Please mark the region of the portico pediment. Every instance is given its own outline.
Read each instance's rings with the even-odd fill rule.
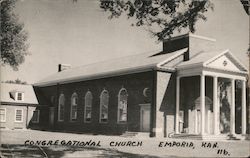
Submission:
[[[231,54],[229,50],[227,50],[217,55],[203,63],[203,66],[206,67],[210,68],[219,69],[226,71],[241,72],[247,72],[247,70],[241,62],[235,57]]]

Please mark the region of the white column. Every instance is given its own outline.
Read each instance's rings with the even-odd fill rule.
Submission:
[[[177,77],[176,82],[176,113],[175,128],[175,133],[178,134],[179,132],[179,113],[180,99],[180,77]]]
[[[246,134],[246,81],[242,81],[242,134]]]
[[[220,107],[218,103],[218,78],[219,77],[215,76],[213,78],[213,108],[214,118],[213,122],[214,120],[213,126],[214,124],[214,131],[213,131],[215,135],[218,134],[219,134],[219,109]]]
[[[211,128],[210,123],[211,116],[211,112],[209,109],[207,112],[206,118],[207,116],[206,121],[207,119],[206,124],[207,122],[206,126],[207,130],[205,131],[209,134],[211,134],[210,129]]]
[[[195,119],[194,117],[195,121],[194,127],[195,131],[195,134],[198,134],[198,122],[197,109],[195,109],[194,111],[194,115]]]
[[[205,111],[205,77],[202,73],[200,80],[200,101],[201,117],[201,134],[204,134],[205,132],[205,114],[206,116]]]
[[[230,134],[235,134],[235,80],[233,79],[231,79],[231,96],[232,94],[231,98],[231,102],[230,117]]]

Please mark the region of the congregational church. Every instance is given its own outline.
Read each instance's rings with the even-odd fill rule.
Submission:
[[[138,134],[142,133],[150,137],[185,137],[201,139],[223,139],[236,138],[246,135],[247,127],[247,111],[246,84],[248,73],[247,68],[228,49],[215,49],[216,40],[209,38],[192,34],[187,34],[175,37],[163,41],[163,48],[159,50],[100,62],[81,66],[74,68],[67,68],[63,65],[59,65],[59,71],[53,75],[47,77],[34,85],[35,92],[39,103],[37,109],[40,113],[39,123],[31,126],[38,129],[94,134],[117,135],[122,135],[132,133]]]

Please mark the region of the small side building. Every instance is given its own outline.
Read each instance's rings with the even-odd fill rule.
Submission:
[[[39,110],[36,110],[38,103],[37,99],[32,86],[30,85],[17,84],[5,83],[1,83],[1,87],[0,96],[1,97],[0,104],[0,128],[3,129],[26,129],[30,123],[36,124],[39,123],[39,114],[40,114]]]

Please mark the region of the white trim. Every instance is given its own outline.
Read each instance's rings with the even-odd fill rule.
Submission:
[[[217,76],[213,76],[213,129],[214,127],[213,132],[214,135],[218,135],[220,131],[219,130],[219,107],[218,100],[219,102],[218,93],[218,78]]]
[[[91,123],[91,122],[92,118],[92,108],[93,104],[92,100],[93,102],[93,97],[92,92],[88,90],[85,95],[84,100],[84,123]],[[90,95],[91,99],[90,97],[91,101],[91,106],[90,104],[91,110],[91,119],[90,117],[91,120],[89,121],[86,120],[87,116],[86,115],[86,107],[87,109],[86,103],[87,99],[87,95]]]
[[[122,124],[127,123],[128,109],[128,92],[127,91],[124,87],[120,89],[118,93],[118,97],[117,112],[117,122],[118,124]],[[126,101],[127,103],[126,112],[127,110],[126,115],[126,121],[121,121],[119,120],[120,116],[119,111],[120,97],[120,93],[125,90],[126,92],[126,97],[127,95]]]
[[[64,106],[63,117],[65,113],[65,97],[63,93],[61,94],[60,95],[58,101],[58,120],[57,118],[58,122],[63,122],[64,121],[64,117],[62,118],[60,118],[61,110],[61,105]],[[61,104],[61,99],[63,96],[63,104]]]
[[[206,111],[205,106],[205,91],[206,87],[205,82],[205,78],[206,76],[202,74],[201,76],[200,74],[200,103],[201,119],[201,133],[200,133],[201,135],[205,134],[205,111],[206,113],[205,109]]]
[[[6,122],[6,108],[0,108],[0,110],[4,110],[4,120],[0,120],[0,122]]]
[[[238,80],[242,80],[246,81],[246,77],[242,76],[240,76],[229,74],[218,72],[204,71],[202,71],[204,75],[209,76],[216,76],[221,78],[225,78]]]
[[[39,123],[40,117],[40,110],[34,110],[33,111],[32,123]],[[35,111],[39,112],[38,113],[37,116],[37,120],[35,121],[33,120],[34,114]]]
[[[231,79],[231,99],[230,114],[230,134],[234,135],[235,133],[235,80],[233,79]]]
[[[71,95],[71,99],[70,114],[70,120],[71,122],[75,122],[77,120],[77,116],[78,110],[77,111],[78,101],[78,96],[76,92],[75,92]],[[75,118],[72,117],[73,106],[76,106],[76,114]],[[77,100],[77,102],[75,103],[73,103],[73,99],[76,98]]]
[[[233,72],[225,71],[220,69],[216,69],[207,67],[195,67],[197,68],[192,68],[180,70],[177,71],[177,76],[182,77],[196,76],[199,75],[203,74],[207,76],[214,76],[226,78],[233,78],[239,80],[245,80],[246,82],[246,78],[247,74],[238,72]]]
[[[15,109],[15,116],[14,120],[16,121],[13,122],[19,122],[17,123],[23,122],[23,109]],[[21,120],[19,121],[20,120],[16,120],[17,113],[18,110],[21,110]]]
[[[227,54],[230,56],[231,56],[232,60],[233,60],[244,70],[242,71],[241,69],[240,72],[245,72],[243,71],[247,72],[248,74],[247,68],[242,64],[241,63],[229,50],[230,49],[227,49],[225,50],[221,53],[211,58],[203,63],[204,68],[205,67],[210,63],[214,61],[224,55]]]
[[[108,123],[109,114],[108,116],[109,112],[109,110],[106,111],[108,111],[107,114],[107,122],[102,122],[101,120],[101,116],[102,112],[101,114],[102,108],[102,94],[103,96],[104,92],[107,92],[108,102],[107,109],[109,109],[109,92],[105,89],[101,92],[100,97],[100,104],[99,108],[100,106],[99,111],[99,123],[104,123],[104,124]]]

